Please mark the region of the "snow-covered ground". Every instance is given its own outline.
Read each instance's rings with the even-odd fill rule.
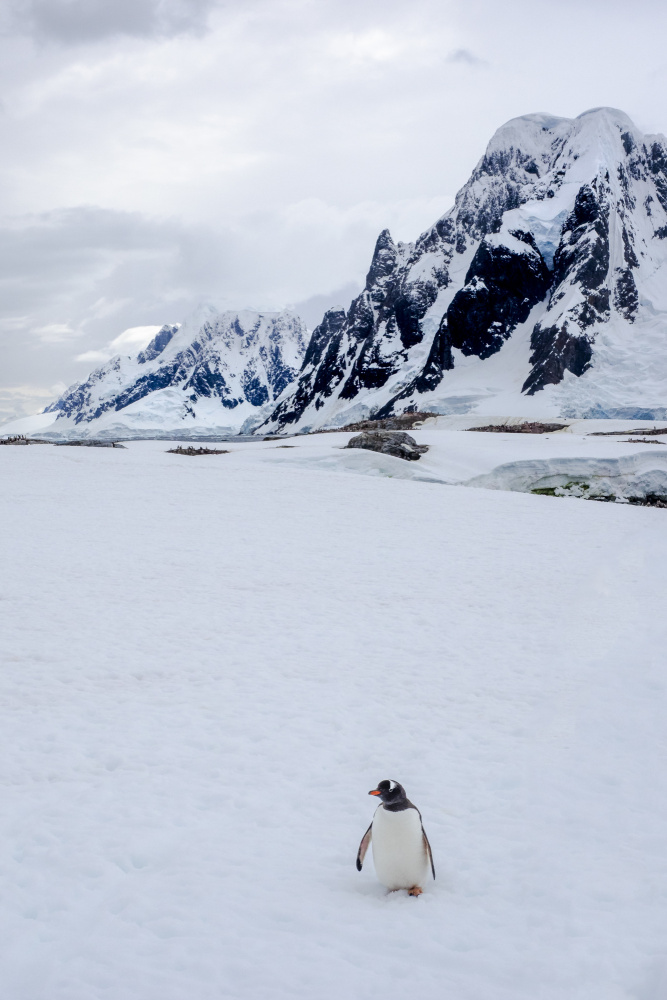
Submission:
[[[573,481],[585,483],[592,493],[611,494],[620,498],[644,496],[651,493],[667,496],[667,423],[649,422],[650,431],[664,426],[665,434],[648,438],[648,444],[635,443],[638,435],[594,436],[593,432],[601,430],[605,433],[620,427],[648,426],[629,421],[585,420],[574,421],[565,431],[540,435],[505,433],[461,432],[454,428],[474,424],[470,417],[434,417],[415,433],[417,441],[429,445],[429,452],[416,463],[368,451],[344,448],[352,435],[343,432],[292,437],[279,448],[266,442],[224,445],[233,449],[227,464],[245,466],[248,462],[354,473],[437,483],[529,492],[533,489],[561,487]],[[484,424],[484,418],[477,418],[476,425]]]
[[[433,447],[420,463],[391,462],[435,482],[400,479],[374,455],[339,451],[346,434],[229,445],[231,454],[191,458],[165,453],[165,442],[129,442],[125,450],[38,446],[1,448],[0,607],[2,638],[0,981],[7,1000],[404,1000],[663,1000],[667,994],[667,679],[664,662],[667,511],[442,484],[473,479],[504,463],[576,457],[600,460],[666,450],[570,433],[541,437],[455,433],[435,426],[414,433]],[[359,875],[353,860],[375,804],[366,793],[382,778],[399,779],[422,811],[439,878],[419,900],[384,892],[369,861]]]

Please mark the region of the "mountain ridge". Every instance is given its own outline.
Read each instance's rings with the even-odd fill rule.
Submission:
[[[365,288],[342,321],[337,313],[335,334],[327,342],[321,327],[313,336],[321,351],[315,364],[305,362],[296,385],[287,391],[263,428],[300,430],[413,409],[437,412],[499,412],[570,416],[619,415],[637,406],[663,412],[667,382],[667,353],[657,341],[657,327],[667,323],[667,298],[661,288],[649,287],[654,273],[667,259],[667,140],[662,136],[643,136],[624,112],[598,107],[571,119],[538,113],[510,120],[495,133],[452,208],[413,244],[394,244],[387,230],[379,235]],[[647,337],[633,370],[629,328],[639,320]],[[654,347],[660,364],[655,386],[644,382],[646,356]],[[621,362],[616,386],[605,352]],[[601,379],[580,380],[588,373],[604,367]],[[501,374],[498,355],[514,355]]]
[[[259,312],[248,310],[219,312],[212,306],[201,306],[180,326],[164,325],[147,347],[135,357],[116,355],[84,380],[72,386],[44,411],[57,414],[53,430],[60,434],[83,436],[99,433],[120,436],[147,434],[235,434],[260,422],[287,386],[294,380],[306,349],[307,331],[304,323],[291,312]]]
[[[450,209],[412,243],[395,243],[387,229],[378,236],[363,290],[348,308],[330,308],[309,338],[304,323],[291,313],[224,312],[204,305],[180,327],[166,325],[136,358],[115,357],[69,389],[46,410],[55,414],[54,433],[150,436],[301,432],[414,410],[445,414],[469,413],[528,417],[664,417],[667,413],[667,231],[667,141],[663,135],[643,135],[623,111],[597,107],[571,119],[538,112],[512,119],[497,130]]]

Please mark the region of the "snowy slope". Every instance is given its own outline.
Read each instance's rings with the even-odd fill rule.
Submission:
[[[277,464],[312,471],[340,472],[469,487],[526,492],[537,490],[572,487],[573,494],[613,498],[626,502],[650,496],[667,497],[667,424],[653,426],[664,428],[664,434],[651,437],[649,445],[630,432],[632,422],[582,420],[572,424],[567,431],[542,435],[466,432],[453,428],[448,417],[435,417],[414,433],[418,443],[428,445],[429,451],[416,463],[391,456],[359,449],[346,449],[351,433],[333,432],[291,438],[289,447],[234,445],[227,463],[231,468],[244,467],[250,459],[261,464]],[[593,436],[596,429],[610,425],[614,428],[628,427],[628,435],[604,437]]]
[[[667,791],[665,774],[664,569],[667,559],[664,511],[305,469],[261,461],[262,454],[291,461],[299,452],[259,441],[222,456],[194,459],[165,454],[165,442],[129,442],[126,450],[1,447],[0,613],[3,619],[0,854],[0,973],[3,995],[14,1000],[465,1000],[662,1000],[667,993]],[[369,868],[358,875],[353,859],[374,807],[366,792],[385,776],[400,779],[422,812],[439,874],[434,887],[418,900],[384,892]],[[462,443],[508,455],[501,435],[458,434]],[[539,441],[519,437],[511,448],[537,448]],[[624,446],[595,438],[599,448]]]
[[[292,313],[218,312],[211,307],[202,307],[180,327],[164,326],[148,347],[135,357],[116,356],[82,382],[71,387],[45,411],[55,414],[55,422],[46,433],[55,437],[200,436],[235,433],[260,421],[299,370],[305,352],[307,331],[302,321]]]
[[[332,310],[313,334],[299,379],[282,395],[266,429],[333,426],[376,413],[381,415],[413,408],[441,413],[471,412],[531,416],[667,416],[667,141],[661,136],[644,136],[623,112],[599,107],[572,120],[537,113],[512,120],[498,130],[451,210],[413,244],[395,244],[386,230],[379,237],[364,291],[347,312]]]

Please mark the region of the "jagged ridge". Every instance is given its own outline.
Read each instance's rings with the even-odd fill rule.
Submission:
[[[624,113],[603,107],[571,120],[538,113],[513,120],[498,130],[451,210],[413,244],[395,244],[387,230],[379,235],[364,290],[345,315],[340,309],[329,312],[313,336],[296,384],[286,391],[262,429],[332,426],[373,414],[379,416],[413,409],[446,412],[486,408],[486,412],[559,413],[566,415],[598,415],[629,407],[663,405],[667,376],[667,349],[657,337],[667,318],[667,298],[652,277],[667,255],[667,143],[662,136],[643,136]],[[660,351],[652,377],[647,377],[646,354],[653,354]]]
[[[94,425],[93,432],[98,433],[106,428],[135,433],[140,428],[182,432],[195,428],[207,428],[232,433],[261,421],[280,395],[296,376],[306,351],[307,331],[304,323],[292,313],[258,313],[250,310],[220,313],[210,307],[202,308],[182,326],[163,326],[148,346],[134,358],[117,356],[95,371],[83,382],[70,387],[48,410],[57,414],[56,431],[65,433],[68,425]]]

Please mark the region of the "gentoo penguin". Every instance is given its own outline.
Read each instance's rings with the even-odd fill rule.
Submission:
[[[372,843],[373,858],[378,880],[391,891],[407,889],[409,895],[417,896],[423,892],[422,886],[430,871],[435,880],[435,872],[430,844],[423,828],[420,811],[407,798],[404,788],[394,780],[383,780],[367,794],[380,797],[382,801],[376,810],[372,821],[361,842],[356,861],[357,870],[361,871],[368,846]]]

